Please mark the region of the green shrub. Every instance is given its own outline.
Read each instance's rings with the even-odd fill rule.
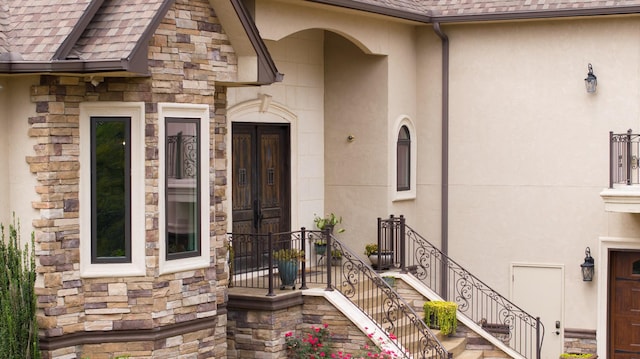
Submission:
[[[0,244],[0,358],[14,358],[37,359],[41,357],[38,347],[38,330],[36,318],[36,296],[34,290],[36,276],[35,267],[34,236],[32,232],[31,237],[31,251],[27,250],[29,245],[25,245],[24,251],[20,249],[20,230],[19,221],[17,227],[15,217],[9,228],[9,234],[8,241],[5,237],[5,226],[0,224],[1,239]]]
[[[429,327],[438,328],[443,335],[448,335],[456,332],[457,326],[457,304],[453,302],[443,301],[426,301],[423,306],[424,312],[424,321]]]

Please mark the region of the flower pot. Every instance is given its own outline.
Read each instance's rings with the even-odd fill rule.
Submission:
[[[279,276],[281,281],[280,289],[285,289],[285,287],[290,286],[295,290],[295,282],[297,278],[298,270],[298,260],[280,260],[277,264]]]
[[[380,262],[382,263],[378,263],[378,253],[373,253],[368,257],[371,263],[373,268],[378,269],[388,269],[392,267],[393,263],[393,252],[386,252],[380,254]]]
[[[331,259],[331,263],[333,266],[337,266],[341,265],[342,261],[342,258],[332,257]]]
[[[326,250],[327,246],[326,243],[324,244],[314,244],[314,247],[317,255],[319,256],[323,256],[326,254]]]

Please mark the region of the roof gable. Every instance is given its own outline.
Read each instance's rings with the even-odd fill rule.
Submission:
[[[147,71],[148,44],[159,24],[175,1],[172,0],[0,0],[0,73],[30,73],[61,72],[68,73],[125,72],[145,75]],[[251,60],[242,82],[248,84],[267,84],[282,79],[250,17],[239,0],[225,0],[217,6],[234,8],[226,14],[228,22],[241,24],[236,41]]]

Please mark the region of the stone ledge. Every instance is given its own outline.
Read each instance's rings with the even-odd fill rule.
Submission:
[[[176,324],[172,324],[160,327],[149,329],[127,330],[95,331],[91,331],[77,332],[60,336],[52,337],[39,337],[39,348],[43,351],[48,351],[80,345],[93,344],[154,341],[207,329],[215,329],[219,316],[227,312],[226,308],[218,307],[218,316],[192,320]]]
[[[263,294],[232,293],[232,289],[230,289],[228,296],[228,303],[227,305],[229,309],[245,309],[254,310],[275,311],[303,304],[302,291],[297,291],[284,294],[279,294],[275,296],[267,296]]]

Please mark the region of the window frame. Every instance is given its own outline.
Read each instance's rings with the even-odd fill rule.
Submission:
[[[196,140],[196,176],[195,180],[196,190],[197,207],[195,212],[197,229],[197,234],[196,238],[197,244],[197,250],[193,251],[187,251],[175,253],[170,253],[167,246],[164,253],[166,261],[184,258],[197,257],[201,255],[201,239],[203,234],[201,231],[202,214],[201,197],[201,181],[202,173],[201,139],[200,118],[172,117],[164,116],[165,133],[169,123],[176,123],[195,124],[195,131],[197,135]],[[164,170],[164,175],[165,183],[164,192],[165,208],[164,212],[165,218],[169,218],[169,205],[168,207],[170,193],[169,188],[169,171]],[[165,220],[165,225],[162,229],[168,241],[169,229]],[[165,155],[161,157],[165,164],[166,170],[168,156],[165,149]],[[164,135],[163,140],[166,148],[168,144],[168,137]]]
[[[416,198],[417,186],[417,159],[418,155],[417,148],[417,132],[412,120],[407,115],[401,115],[396,120],[389,132],[389,147],[392,151],[389,151],[389,174],[391,186],[390,191],[391,201],[413,200]],[[403,127],[406,127],[410,141],[409,148],[409,164],[408,168],[409,182],[409,189],[398,189],[398,143],[400,131]]]
[[[104,263],[131,263],[131,117],[125,116],[116,117],[114,116],[107,117],[101,116],[93,116],[89,117],[90,125],[91,171],[91,264]],[[116,123],[121,122],[125,124],[124,133],[125,138],[124,143],[125,147],[124,156],[124,196],[125,206],[124,210],[125,214],[124,232],[124,256],[120,257],[98,257],[97,251],[98,241],[97,235],[98,231],[98,213],[99,209],[97,205],[97,178],[96,157],[97,151],[95,140],[96,130],[96,125],[98,121]]]
[[[145,108],[144,102],[85,102],[80,104],[79,121],[79,149],[80,175],[78,188],[79,206],[80,268],[80,276],[84,278],[111,277],[142,276],[146,274],[145,259],[145,177],[145,145],[144,130]],[[131,178],[130,213],[131,228],[130,233],[130,259],[126,262],[93,263],[92,259],[94,242],[92,225],[93,221],[92,188],[92,150],[91,121],[93,117],[111,118],[116,117],[130,117],[130,165],[129,169]]]
[[[396,191],[408,191],[412,188],[411,175],[411,133],[406,125],[402,125],[398,132],[396,146]],[[402,161],[407,163],[404,165],[406,166],[405,173],[401,173],[400,152],[401,148],[406,148],[406,160],[403,156]],[[406,177],[407,186],[401,186],[398,180],[401,177]],[[401,135],[406,133],[406,138],[401,138]]]
[[[158,177],[158,188],[160,192],[159,201],[159,274],[210,267],[210,245],[211,241],[210,222],[213,217],[210,202],[211,161],[210,156],[211,140],[209,120],[209,106],[197,104],[158,103],[158,139],[159,166]],[[197,171],[200,183],[198,196],[200,201],[199,211],[200,229],[200,245],[198,255],[183,255],[167,256],[167,190],[166,145],[166,118],[188,119],[199,122],[199,167]]]

